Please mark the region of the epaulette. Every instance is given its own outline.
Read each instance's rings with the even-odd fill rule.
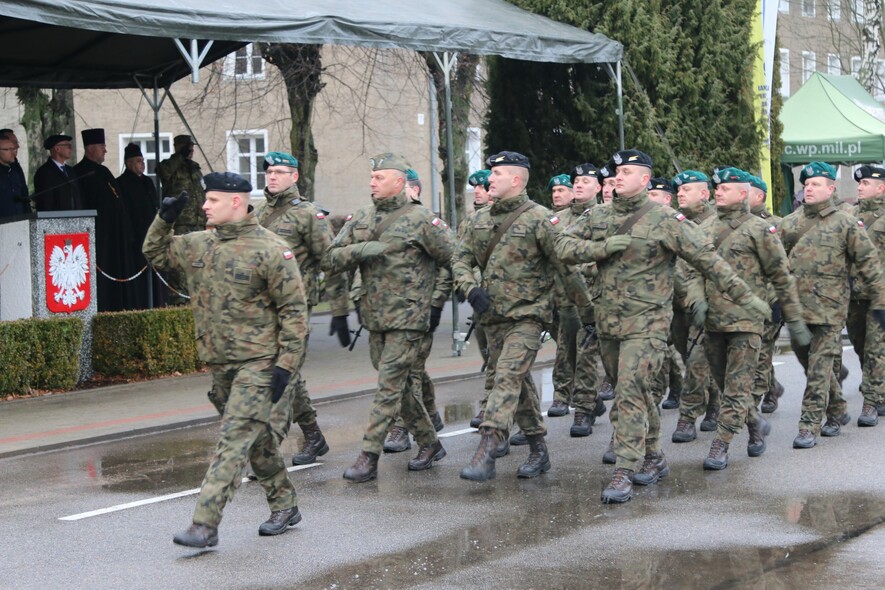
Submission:
[[[300,198],[296,197],[297,198],[293,198],[290,202],[292,206],[296,206],[300,204],[301,204],[302,200]]]
[[[838,210],[835,206],[831,206],[826,208],[825,208],[820,211],[819,214],[821,217],[825,217],[834,212]]]

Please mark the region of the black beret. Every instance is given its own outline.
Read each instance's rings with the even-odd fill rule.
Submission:
[[[653,167],[653,163],[651,157],[643,152],[633,149],[628,150],[622,150],[614,154],[612,158],[613,161],[616,166],[627,165],[633,165],[651,168]]]
[[[143,157],[143,154],[139,145],[134,143],[130,143],[124,147],[124,161],[136,157]]]
[[[885,168],[868,165],[863,165],[854,171],[854,179],[858,182],[865,178],[871,178],[885,181]]]
[[[206,192],[213,191],[232,193],[250,193],[253,189],[252,185],[244,178],[238,174],[230,172],[213,172],[203,177]]]
[[[95,128],[93,129],[86,129],[81,131],[81,136],[83,141],[83,145],[85,146],[97,144],[105,144],[105,130],[102,128]]]
[[[616,166],[613,160],[609,160],[606,165],[602,167],[598,170],[597,177],[600,183],[601,183],[607,178],[615,177],[614,176],[616,172]]]
[[[597,176],[599,171],[599,170],[594,164],[590,163],[584,163],[576,166],[571,175],[573,179],[582,176]]]
[[[496,166],[515,166],[522,167],[527,169],[531,168],[528,158],[522,154],[516,152],[506,151],[501,152],[489,157],[486,162],[489,168],[492,168]]]
[[[44,140],[44,148],[48,150],[52,148],[59,143],[72,140],[71,136],[60,134],[50,136]]]
[[[673,195],[677,194],[673,186],[670,181],[665,178],[661,177],[653,177],[649,182],[647,189],[650,190],[659,190],[667,192]]]

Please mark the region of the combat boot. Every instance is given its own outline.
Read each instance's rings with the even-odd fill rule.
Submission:
[[[297,506],[288,509],[273,511],[269,519],[260,525],[258,531],[260,536],[272,536],[282,534],[290,527],[301,521],[302,517]]]
[[[437,411],[431,416],[430,416],[432,424],[436,432],[441,431],[444,427],[444,423],[439,412]]]
[[[828,437],[833,437],[838,436],[841,432],[841,426],[846,425],[850,422],[851,417],[847,412],[839,416],[828,416],[826,422],[821,429],[821,436]]]
[[[615,392],[610,381],[606,375],[603,380],[603,381],[599,388],[598,392],[598,396],[600,400],[607,401],[613,400],[615,396]]]
[[[672,442],[677,443],[682,443],[694,441],[697,437],[695,423],[681,417],[680,417],[675,430],[671,438]]]
[[[679,408],[681,395],[681,390],[675,390],[670,388],[668,393],[668,397],[663,401],[661,407],[666,410]]]
[[[480,410],[475,417],[470,420],[469,426],[473,428],[479,428],[484,419],[484,410]]]
[[[602,457],[602,463],[605,464],[612,464],[612,465],[616,463],[616,456],[613,450],[614,433],[613,433],[607,448]]]
[[[878,423],[878,416],[876,407],[870,404],[865,403],[862,408],[862,412],[858,419],[857,423],[859,427],[875,427]]]
[[[604,503],[623,503],[629,501],[632,497],[632,481],[634,473],[631,469],[617,468],[614,473],[611,481],[601,494],[601,501]]]
[[[729,447],[729,443],[725,442],[718,438],[715,438],[712,443],[707,457],[703,463],[703,470],[721,470],[726,468],[728,464],[728,459],[727,452]]]
[[[411,443],[408,431],[404,428],[399,426],[393,426],[390,430],[384,442],[383,449],[384,453],[398,453],[411,449]]]
[[[570,437],[585,437],[592,434],[591,416],[578,410],[575,411],[573,424],[570,429]]]
[[[717,430],[718,424],[718,418],[719,412],[718,410],[708,409],[705,416],[700,424],[700,430],[706,432],[712,432]]]
[[[528,440],[526,436],[523,432],[519,431],[512,435],[509,439],[510,445],[515,446],[523,446],[528,445]]]
[[[660,479],[669,475],[670,469],[666,459],[662,450],[655,453],[646,453],[643,464],[639,472],[634,475],[633,480],[633,484],[645,486],[657,483]]]
[[[756,419],[747,423],[749,437],[747,449],[747,453],[749,457],[759,457],[766,451],[766,437],[771,431],[771,426],[769,422],[759,414]]]
[[[568,403],[558,400],[554,400],[547,412],[548,417],[560,417],[569,414],[569,407]]]
[[[497,430],[489,427],[483,427],[480,429],[481,439],[479,445],[469,465],[460,472],[460,478],[476,481],[484,481],[496,478],[495,466],[496,450],[501,439]]]
[[[840,366],[840,371],[838,377],[839,384],[841,388],[844,381],[847,377],[849,374],[849,370],[843,365]]]
[[[495,453],[496,458],[500,458],[505,456],[510,453],[510,445],[509,438],[505,438],[504,440],[500,441],[497,445]]]
[[[316,421],[312,423],[301,426],[304,436],[302,447],[300,452],[293,456],[292,461],[292,465],[305,465],[315,463],[318,456],[322,456],[329,452],[329,447]]]
[[[800,429],[798,435],[794,440],[792,445],[794,449],[800,449],[811,448],[816,445],[816,437],[809,429]]]
[[[529,441],[530,449],[530,453],[528,459],[518,468],[517,475],[520,478],[535,478],[550,470],[551,466],[546,443],[543,435],[532,435],[527,437]]]
[[[876,407],[877,415],[881,417],[881,416],[885,416],[885,402],[881,402],[876,405]]]
[[[591,425],[595,424],[596,418],[602,416],[606,413],[607,409],[603,400],[598,396],[595,401],[595,406],[593,411],[591,415]]]
[[[362,483],[376,478],[379,455],[374,453],[369,453],[365,451],[361,451],[355,463],[344,472],[343,477],[355,483]]]
[[[446,456],[446,451],[438,439],[434,444],[420,448],[417,456],[408,463],[408,470],[413,471],[419,471],[428,469],[432,467],[434,462],[440,460]]]
[[[218,545],[218,532],[216,527],[194,523],[187,529],[173,536],[173,542],[176,544],[189,547],[199,548],[212,547]]]
[[[765,394],[761,406],[761,411],[764,413],[773,413],[777,408],[779,404],[779,398],[783,395],[785,390],[783,385],[779,381],[775,380],[774,387]]]

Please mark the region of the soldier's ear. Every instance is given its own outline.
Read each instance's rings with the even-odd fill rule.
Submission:
[[[297,169],[295,169],[293,173],[294,177],[294,182],[297,182],[299,179],[299,170]]]

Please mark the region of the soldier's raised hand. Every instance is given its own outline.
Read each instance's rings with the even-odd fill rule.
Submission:
[[[631,242],[631,236],[627,235],[620,235],[607,238],[604,242],[604,248],[606,256],[610,256],[616,253],[627,249]]]
[[[174,223],[183,211],[189,199],[188,191],[183,191],[176,197],[164,197],[159,210],[159,217],[168,223]]]
[[[812,334],[805,323],[802,319],[796,319],[786,322],[790,333],[791,342],[796,346],[803,347],[803,348],[809,346],[812,338]]]

